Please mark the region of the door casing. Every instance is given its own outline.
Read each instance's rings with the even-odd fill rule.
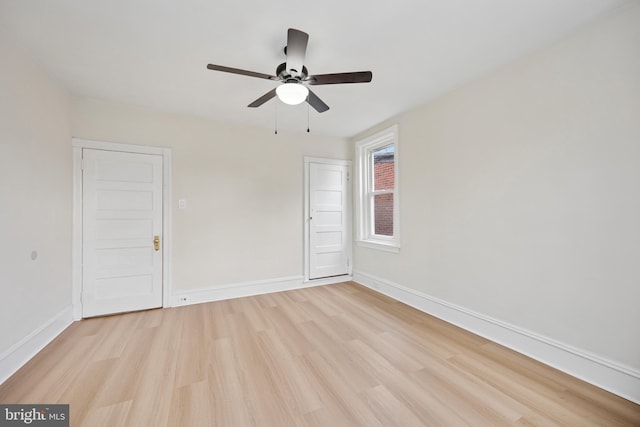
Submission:
[[[72,138],[73,158],[73,217],[72,258],[72,294],[73,316],[74,320],[80,320],[82,316],[82,302],[81,298],[82,288],[82,227],[83,223],[82,212],[82,149],[92,149],[133,153],[161,155],[163,159],[163,219],[162,223],[163,243],[161,247],[163,262],[162,274],[163,278],[163,307],[170,307],[171,279],[171,175],[172,152],[170,148],[134,145]]]
[[[347,275],[327,278],[310,279],[310,228],[309,224],[310,212],[310,163],[316,163],[346,166],[348,175],[347,186],[347,221],[345,233],[346,238],[348,239],[346,243],[348,258],[353,260],[352,249],[353,236],[352,225],[352,182],[350,177],[352,176],[352,164],[351,160],[332,159],[326,158],[310,157],[304,156],[304,214],[303,218],[304,230],[304,282],[332,283],[336,283],[351,279],[352,275],[353,265],[352,261],[349,264]]]

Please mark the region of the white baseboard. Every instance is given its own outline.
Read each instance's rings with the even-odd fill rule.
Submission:
[[[203,303],[221,300],[278,292],[322,285],[332,283],[338,283],[335,281],[328,281],[319,280],[303,281],[303,276],[288,277],[232,284],[185,291],[176,290],[176,292],[171,298],[171,303],[173,307],[186,305]],[[348,278],[343,278],[339,281],[346,281],[351,279],[350,275]]]
[[[353,275],[354,281],[431,315],[493,341],[594,385],[636,403],[640,404],[640,372],[588,352],[540,335],[535,333],[433,297],[415,290],[363,272],[354,270]]]
[[[5,351],[0,356],[0,385],[25,364],[63,331],[73,322],[73,306],[68,306],[48,321]]]

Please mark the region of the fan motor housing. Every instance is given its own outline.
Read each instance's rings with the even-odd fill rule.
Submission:
[[[284,81],[293,80],[300,81],[306,79],[308,75],[308,69],[303,65],[302,70],[300,76],[291,75],[286,68],[286,63],[281,63],[276,70],[276,75],[280,80]]]

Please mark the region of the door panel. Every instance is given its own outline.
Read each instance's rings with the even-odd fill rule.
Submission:
[[[96,208],[101,211],[149,211],[153,210],[153,194],[151,191],[133,190],[110,190],[96,189]]]
[[[83,149],[83,274],[82,295],[83,317],[162,307],[162,252],[154,247],[154,236],[159,236],[161,242],[162,218],[162,157],[157,155],[129,153],[88,149]]]
[[[309,279],[313,279],[348,274],[349,270],[348,259],[349,259],[348,210],[347,166],[343,165],[319,163],[309,163],[309,210],[310,214],[309,227]]]

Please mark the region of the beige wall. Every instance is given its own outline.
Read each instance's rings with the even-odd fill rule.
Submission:
[[[391,123],[399,123],[402,248],[398,255],[355,246],[355,269],[411,288],[630,367],[640,369],[640,9],[634,5],[585,28],[553,46],[489,74],[421,108],[411,111],[358,136],[365,136]]]
[[[71,303],[71,270],[72,178],[69,124],[69,95],[6,40],[0,36],[0,354],[68,308]],[[30,254],[36,250],[39,256],[33,261]]]
[[[72,133],[74,137],[114,142],[171,147],[173,151],[173,211],[173,292],[260,280],[275,279],[303,275],[303,155],[345,159],[353,156],[345,140],[318,136],[314,134],[280,132],[275,136],[271,130],[245,127],[170,114],[159,111],[84,98],[73,98],[72,103]],[[186,210],[177,209],[178,199],[186,199]]]

